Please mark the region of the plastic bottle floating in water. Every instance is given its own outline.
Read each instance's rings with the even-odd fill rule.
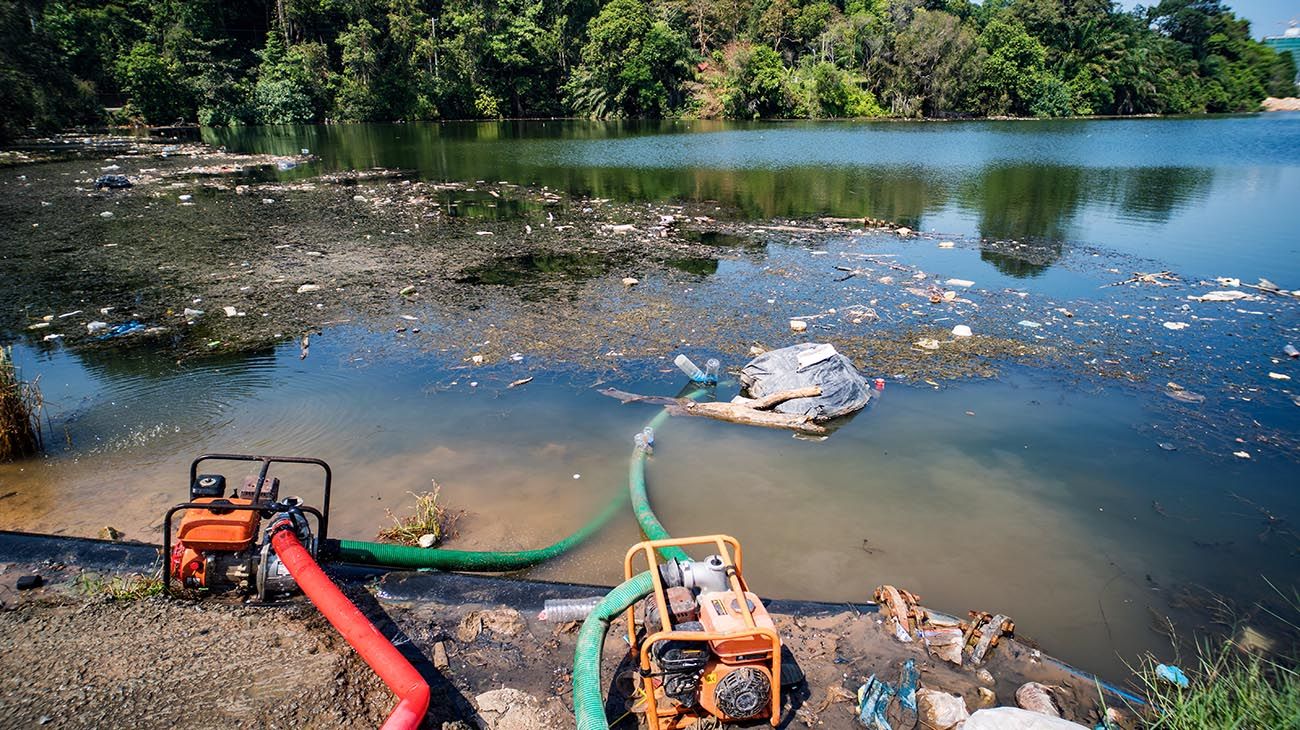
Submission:
[[[644,435],[641,433],[637,433],[634,438],[634,447],[637,452],[642,453],[649,453],[650,450],[646,443]]]
[[[655,436],[653,427],[647,425],[642,431],[644,442],[647,448],[652,450],[655,442]]]
[[[706,382],[710,384],[716,384],[719,378],[720,366],[719,360],[715,358],[711,358],[706,362],[705,373]]]
[[[679,354],[674,360],[674,364],[694,382],[705,384],[713,384],[717,383],[716,366],[712,376],[706,371],[701,369],[697,366],[684,354]],[[717,365],[717,359],[711,359],[706,363],[706,367],[710,364]]]
[[[679,354],[674,360],[674,364],[694,382],[703,382],[704,378],[704,372],[697,367],[685,354]]]

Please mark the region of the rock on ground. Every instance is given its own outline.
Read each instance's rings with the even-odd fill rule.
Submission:
[[[542,706],[534,697],[522,691],[510,688],[503,688],[479,694],[475,699],[480,716],[480,727],[484,730],[546,730],[557,726],[557,722],[550,711]]]

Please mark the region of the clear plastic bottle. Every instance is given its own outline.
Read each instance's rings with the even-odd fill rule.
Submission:
[[[705,382],[705,373],[697,366],[684,354],[679,354],[674,360],[674,364],[694,382]]]
[[[714,357],[706,361],[705,370],[705,382],[709,384],[717,384],[719,379],[720,367],[720,361]]]
[[[641,452],[648,453],[648,450],[643,433],[638,432],[634,437],[634,447],[637,452]]]
[[[556,623],[563,623],[573,621],[583,620],[592,612],[603,597],[597,596],[588,598],[574,599],[552,599],[544,601],[543,609],[538,615],[539,620]]]
[[[653,427],[647,425],[642,431],[644,442],[648,449],[654,449],[655,435]]]

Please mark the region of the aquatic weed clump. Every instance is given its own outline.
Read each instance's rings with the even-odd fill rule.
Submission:
[[[412,494],[416,500],[413,514],[398,519],[390,510],[387,515],[394,521],[394,526],[381,530],[378,534],[378,540],[408,545],[418,545],[422,536],[432,535],[435,546],[452,533],[455,524],[462,512],[448,510],[439,500],[440,486],[434,481],[432,491],[421,494]],[[429,548],[433,545],[422,545]]]
[[[44,445],[39,420],[39,415],[43,404],[39,388],[35,382],[25,383],[19,378],[9,349],[0,347],[0,461],[8,461],[32,455],[42,450]]]

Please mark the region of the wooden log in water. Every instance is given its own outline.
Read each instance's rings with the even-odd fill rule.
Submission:
[[[746,425],[792,430],[815,435],[824,435],[828,431],[822,426],[813,422],[810,416],[777,413],[767,410],[783,402],[798,398],[815,397],[821,394],[820,386],[812,386],[804,388],[782,391],[741,403],[695,402],[691,399],[641,395],[611,388],[600,390],[600,394],[618,399],[623,403],[641,402],[664,406],[672,416],[701,416]]]
[[[754,409],[744,405],[729,403],[701,403],[689,402],[684,404],[678,403],[664,406],[671,415],[702,416],[739,424],[792,430],[815,435],[823,435],[828,432],[824,427],[813,422],[810,416],[778,413]]]
[[[786,401],[802,398],[820,396],[822,392],[820,386],[813,386],[776,392],[759,398],[749,400],[737,405],[741,405],[758,410],[767,410]]]

